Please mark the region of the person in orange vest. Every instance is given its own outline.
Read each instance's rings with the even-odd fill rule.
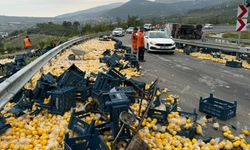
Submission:
[[[131,37],[132,43],[133,54],[137,54],[137,35],[138,29],[136,28],[135,27]]]
[[[137,39],[137,44],[139,52],[138,54],[139,60],[139,61],[144,62],[145,62],[144,57],[144,37],[143,28],[140,28],[140,31],[138,32]]]
[[[32,45],[33,46],[28,35],[27,34],[26,38],[24,38],[23,42],[24,40],[24,46],[28,51],[28,53],[31,53],[32,49]]]

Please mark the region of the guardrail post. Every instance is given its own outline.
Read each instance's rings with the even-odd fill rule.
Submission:
[[[40,73],[43,74],[44,72],[44,68],[43,67],[40,69]]]
[[[52,65],[52,61],[50,59],[48,63],[51,68]]]

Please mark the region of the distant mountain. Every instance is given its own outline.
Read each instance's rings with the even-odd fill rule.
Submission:
[[[105,5],[92,8],[85,10],[79,11],[72,13],[64,14],[56,17],[58,20],[58,18],[61,19],[67,18],[68,19],[70,18],[76,20],[83,20],[90,19],[90,18],[99,16],[104,12],[108,11],[121,6],[124,3],[112,3],[114,4]]]
[[[219,16],[226,17],[236,17],[237,13],[237,7],[240,3],[239,1],[231,0],[227,0],[226,3],[221,4],[204,8],[202,9],[197,9],[189,11],[188,13],[183,16],[194,17],[212,16],[216,16],[214,17],[221,15]]]
[[[166,3],[173,3],[185,1],[195,1],[193,0],[155,0],[155,2]]]
[[[236,22],[237,8],[240,3],[240,1],[230,0],[225,1],[227,2],[213,6],[206,7],[206,8],[191,10],[184,14],[178,15],[180,14],[176,14],[172,16],[167,17],[166,20],[170,21],[168,22],[173,22],[192,23],[198,23],[203,24],[207,23],[218,24],[235,24]]]
[[[6,16],[0,16],[0,32],[3,31],[7,32],[11,32],[15,30],[21,30],[29,28],[37,24],[37,23],[50,22],[54,22],[57,20],[54,18],[48,18],[30,17],[24,17]]]
[[[19,30],[29,28],[33,26],[38,23],[47,22],[51,22],[60,23],[63,21],[78,21],[82,23],[88,21],[93,22],[97,22],[110,21],[117,18],[127,19],[128,15],[138,16],[141,18],[167,18],[171,17],[182,18],[194,18],[203,19],[220,16],[221,17],[234,17],[238,2],[234,0],[131,0],[126,3],[116,3],[108,5],[100,6],[93,8],[68,14],[64,14],[56,17],[48,18],[26,17],[18,17],[0,16],[0,32],[5,31],[10,32],[14,30]],[[227,15],[221,15],[225,13]]]
[[[130,0],[130,1],[117,8],[111,10],[103,14],[105,15],[102,16],[115,18],[118,17],[126,19],[128,15],[134,15],[143,18],[155,17],[170,16],[174,14],[182,14],[188,11],[207,7],[224,3],[225,2],[229,0],[178,0],[174,2],[173,0],[170,1],[166,0],[157,0],[153,1],[143,0]]]

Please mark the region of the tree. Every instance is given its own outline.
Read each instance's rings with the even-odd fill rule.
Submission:
[[[78,28],[80,25],[81,24],[77,21],[74,21],[73,23],[73,27],[77,29],[78,29]]]
[[[0,39],[0,50],[4,49],[4,45],[2,41],[2,39]]]
[[[16,30],[12,32],[11,31],[10,36],[17,36],[19,33],[20,32]]]
[[[79,31],[80,23],[78,21],[74,21],[76,22],[73,22],[73,27],[74,31],[76,34],[80,32]]]
[[[72,23],[67,21],[64,21],[62,25],[63,25],[64,28],[71,28],[72,27]]]
[[[133,27],[142,26],[143,23],[142,23],[141,19],[137,16],[128,16],[127,23],[128,26]]]

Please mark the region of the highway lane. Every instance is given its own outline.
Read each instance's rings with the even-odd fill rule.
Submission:
[[[162,88],[166,87],[170,89],[172,94],[179,95],[181,100],[180,107],[185,111],[192,111],[195,107],[198,112],[199,101],[200,97],[208,97],[211,92],[217,97],[233,102],[235,99],[238,102],[237,113],[236,117],[226,122],[222,122],[223,124],[234,125],[240,128],[246,127],[250,128],[250,116],[247,114],[250,113],[250,70],[242,69],[238,69],[227,67],[225,65],[217,63],[207,60],[202,60],[189,56],[182,54],[178,54],[173,55],[157,53],[146,53],[145,56],[146,62],[141,64],[142,65],[143,73],[144,74],[140,79],[144,81],[149,82],[159,77],[159,84]],[[123,41],[124,45],[130,45],[130,36],[127,36],[120,38]],[[221,134],[212,130],[207,130],[208,135],[214,135]]]

